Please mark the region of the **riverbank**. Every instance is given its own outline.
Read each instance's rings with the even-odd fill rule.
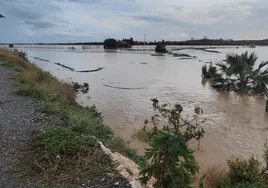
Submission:
[[[9,51],[0,49],[1,65],[0,70],[1,116],[0,120],[1,128],[1,145],[2,151],[0,157],[1,161],[1,180],[0,185],[3,187],[38,187],[42,186],[57,187],[130,187],[129,182],[116,171],[115,165],[108,156],[101,148],[95,138],[97,138],[114,152],[119,152],[131,158],[140,165],[144,164],[143,159],[120,138],[114,136],[110,128],[103,123],[101,114],[93,107],[84,108],[76,104],[75,99],[76,92],[70,84],[60,82],[48,73],[41,70],[28,62],[25,56],[20,57]]]

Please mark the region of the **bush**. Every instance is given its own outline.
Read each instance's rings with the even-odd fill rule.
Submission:
[[[260,180],[260,162],[252,157],[248,159],[249,160],[239,158],[235,158],[227,160],[228,168],[229,166],[229,171],[227,175],[232,184],[233,182],[234,184],[239,183],[252,183],[259,182]]]
[[[168,124],[160,129],[158,127],[160,121],[157,113],[150,120],[145,122],[154,124],[153,131],[150,131],[150,143],[151,148],[146,149],[145,158],[151,162],[141,169],[141,181],[144,185],[152,178],[156,178],[156,182],[153,186],[157,188],[168,187],[178,188],[183,187],[191,187],[192,178],[199,172],[199,166],[194,157],[193,152],[188,146],[188,142],[193,139],[195,139],[199,142],[204,135],[204,131],[200,126],[199,128],[198,115],[203,112],[200,108],[196,108],[194,117],[190,120],[182,118],[181,114],[183,110],[182,106],[178,104],[169,109],[166,104],[160,105],[158,99],[152,99],[154,110],[159,113],[168,120]]]
[[[227,183],[220,185],[219,188],[262,188],[262,185],[261,185],[257,183],[242,183],[234,184],[230,183]]]
[[[18,49],[14,49],[15,54],[16,54],[23,59],[23,60],[28,61],[27,54],[28,53],[21,51],[16,50]]]
[[[191,187],[191,181],[193,176],[199,172],[199,166],[195,159],[193,155],[193,151],[188,147],[187,142],[183,135],[179,134],[174,134],[168,130],[164,131],[159,131],[150,143],[151,148],[146,150],[145,159],[151,159],[151,163],[141,170],[142,177],[141,182],[145,185],[152,177],[156,178],[156,182],[153,186],[157,188],[169,187],[176,188],[187,187]]]

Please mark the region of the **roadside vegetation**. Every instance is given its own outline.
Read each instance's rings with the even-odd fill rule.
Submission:
[[[0,59],[5,66],[14,67],[17,71],[16,78],[18,81],[17,94],[25,96],[31,96],[41,101],[41,111],[58,117],[62,120],[61,125],[49,125],[47,129],[43,132],[37,133],[33,138],[32,142],[29,147],[25,149],[22,160],[24,175],[29,178],[41,177],[48,182],[58,183],[69,182],[73,183],[81,181],[88,176],[101,175],[106,175],[114,171],[110,158],[104,154],[97,143],[97,139],[102,142],[114,152],[118,152],[130,158],[141,166],[145,166],[145,161],[142,157],[137,155],[136,150],[129,148],[127,143],[123,139],[114,136],[110,128],[104,124],[101,114],[97,110],[95,106],[85,108],[79,105],[75,101],[76,93],[88,93],[89,87],[87,83],[82,84],[76,83],[71,84],[62,82],[53,77],[50,73],[43,71],[34,65],[28,62],[26,53],[16,51],[12,52],[4,49],[0,49]]]
[[[81,182],[90,176],[113,174],[114,170],[110,158],[102,152],[97,140],[102,142],[113,151],[117,151],[135,161],[141,168],[140,180],[144,184],[153,180],[155,188],[169,188],[190,187],[194,184],[194,180],[198,175],[198,188],[263,188],[268,187],[268,148],[266,143],[264,147],[264,165],[254,157],[248,159],[233,157],[227,160],[227,169],[220,166],[210,167],[202,172],[194,156],[194,152],[189,146],[189,141],[195,140],[199,148],[201,139],[206,135],[202,125],[206,120],[199,117],[204,113],[200,107],[196,107],[192,116],[182,116],[183,108],[179,103],[172,106],[162,104],[156,99],[152,99],[153,106],[155,113],[150,120],[146,120],[144,128],[136,133],[135,137],[150,144],[150,148],[147,149],[144,157],[137,155],[136,151],[128,147],[127,143],[119,137],[115,137],[109,127],[104,124],[101,114],[97,110],[95,106],[83,108],[75,102],[76,93],[86,93],[90,90],[88,83],[64,83],[58,80],[49,73],[43,71],[34,65],[29,63],[27,59],[27,54],[0,49],[0,59],[5,66],[14,67],[17,71],[16,77],[18,81],[17,94],[34,97],[42,102],[42,112],[60,117],[63,122],[59,125],[51,125],[42,132],[35,134],[31,143],[24,151],[21,159],[23,175],[32,180],[41,178],[47,182],[60,183],[68,182],[73,183]],[[267,64],[263,63],[256,69],[244,69],[253,71],[252,75],[257,75],[258,70],[263,77],[265,71],[259,70]],[[227,70],[233,70],[232,75],[236,75],[237,79],[241,81],[240,71],[235,72],[228,63]],[[218,72],[223,76],[225,72]],[[255,59],[252,55],[251,62]],[[246,53],[243,58],[248,57]]]
[[[227,54],[226,59],[222,62],[216,63],[216,65],[209,64],[210,66],[203,65],[202,70],[202,78],[211,78],[213,81],[211,86],[217,89],[227,91],[233,91],[238,92],[244,94],[260,94],[264,92],[263,84],[268,84],[268,62],[262,62],[257,67],[256,62],[258,58],[254,52],[250,54],[246,52],[240,55],[236,54]]]

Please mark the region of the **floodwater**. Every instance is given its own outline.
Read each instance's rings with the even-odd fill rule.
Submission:
[[[186,49],[179,51],[173,49],[183,47],[167,47],[175,52],[187,53],[198,58],[192,59],[182,59],[168,55],[159,57],[150,55],[154,47],[140,46],[135,47],[136,51],[117,50],[119,51],[104,51],[100,46],[93,46],[83,51],[78,45],[75,50],[64,47],[47,46],[46,48],[36,46],[31,48],[26,46],[21,49],[26,51],[31,61],[43,69],[50,72],[57,77],[65,81],[75,81],[81,83],[85,82],[89,83],[90,89],[88,95],[79,95],[76,101],[85,106],[95,104],[102,113],[105,121],[113,130],[115,134],[121,136],[130,142],[131,146],[137,148],[141,154],[147,145],[136,140],[132,136],[134,132],[144,126],[144,120],[150,118],[153,114],[151,98],[158,98],[161,103],[167,103],[171,104],[180,103],[184,106],[184,114],[191,115],[195,106],[199,106],[203,109],[204,114],[201,118],[207,118],[206,122],[202,125],[206,131],[205,137],[201,142],[201,149],[195,152],[198,161],[203,165],[208,165],[216,163],[224,163],[226,159],[233,155],[247,157],[254,155],[261,158],[264,143],[268,137],[268,113],[265,113],[265,98],[262,96],[253,97],[247,96],[242,97],[234,93],[224,93],[218,92],[209,87],[209,84],[201,83],[201,66],[206,62],[211,61],[215,63],[224,59],[226,53],[239,53],[247,51],[251,52],[255,51],[259,57],[258,62],[268,60],[267,47],[248,48],[246,47],[228,47],[213,49],[222,53],[215,53],[191,49]],[[95,72],[81,73],[72,71],[52,63],[56,62],[73,68],[77,71],[86,70],[91,70],[103,67],[105,68]],[[196,148],[195,142],[192,146]]]

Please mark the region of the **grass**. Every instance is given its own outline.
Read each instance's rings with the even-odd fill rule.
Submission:
[[[14,66],[10,63],[9,62],[8,60],[2,59],[3,60],[0,59],[1,62],[2,60],[2,63],[0,65],[7,67],[12,67]]]
[[[218,164],[207,167],[206,171],[206,177],[204,181],[204,184],[206,188],[215,188],[219,187],[221,183],[225,181],[227,175],[227,171],[226,170],[222,165]]]
[[[93,136],[97,138],[113,151],[116,151],[132,159],[140,165],[144,165],[146,161],[140,156],[138,156],[136,150],[129,148],[127,143],[123,139],[114,136],[110,128],[104,124],[101,114],[97,110],[95,106],[85,108],[78,105],[75,101],[77,86],[75,88],[70,84],[59,81],[49,73],[44,71],[27,61],[24,53],[12,52],[4,49],[0,49],[0,58],[6,65],[10,65],[14,67],[18,70],[16,77],[18,81],[17,94],[21,95],[34,97],[42,102],[41,111],[49,114],[53,114],[64,119],[65,124],[61,127],[56,127],[53,125],[43,133],[39,133],[26,151],[22,161],[27,168],[24,173],[31,176],[43,177],[44,180],[51,182],[62,182],[69,181],[74,182],[79,176],[82,177],[89,173],[105,174],[111,166],[110,162],[102,152],[95,140],[89,139]]]

